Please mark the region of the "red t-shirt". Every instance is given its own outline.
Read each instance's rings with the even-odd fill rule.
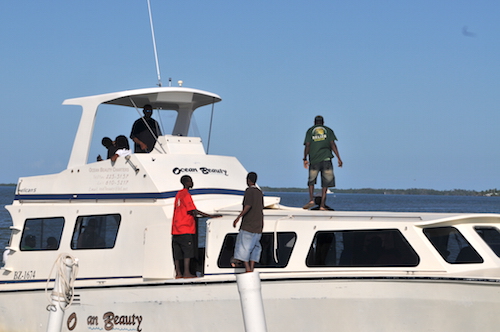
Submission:
[[[188,189],[184,188],[178,192],[175,198],[174,208],[174,212],[172,224],[172,235],[191,234],[195,234],[196,232],[195,221],[194,216],[188,213],[189,211],[196,210],[194,203]]]

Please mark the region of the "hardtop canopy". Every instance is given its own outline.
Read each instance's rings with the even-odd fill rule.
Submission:
[[[175,110],[178,114],[172,135],[187,136],[192,114],[199,107],[222,101],[218,95],[208,92],[191,88],[179,87],[157,87],[155,88],[150,88],[131,90],[64,100],[63,105],[77,105],[81,106],[83,110],[67,169],[76,167],[87,163],[94,126],[98,107],[102,104],[107,104],[124,106],[138,108],[143,108],[145,104],[150,104],[154,109]]]

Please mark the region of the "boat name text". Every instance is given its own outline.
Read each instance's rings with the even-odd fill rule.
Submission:
[[[20,193],[35,193],[37,189],[38,188],[19,188],[18,191]]]
[[[142,330],[141,325],[143,318],[142,316],[138,316],[134,314],[130,315],[117,315],[112,312],[106,312],[102,317],[104,325],[104,330],[109,331],[114,330],[115,326],[136,325],[136,331],[141,332]],[[99,321],[98,316],[87,316],[87,326],[99,326]],[[124,328],[116,328],[122,330]]]
[[[173,173],[177,175],[183,173],[197,173],[199,172],[203,174],[221,174],[227,176],[228,176],[228,174],[227,170],[223,169],[217,169],[204,167],[194,168],[181,168],[177,167],[172,170]]]
[[[90,173],[104,173],[123,172],[129,172],[129,168],[125,167],[90,167],[89,170]]]

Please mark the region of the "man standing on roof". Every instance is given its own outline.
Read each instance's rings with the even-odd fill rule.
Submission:
[[[199,248],[195,248],[196,224],[196,217],[199,215],[210,218],[218,218],[222,215],[211,215],[197,210],[189,191],[193,186],[193,180],[189,175],[183,175],[180,181],[184,188],[178,192],[175,198],[173,219],[172,220],[172,246],[176,275],[176,279],[183,278],[192,278],[196,277],[189,270],[191,258],[195,258],[195,251]],[[184,267],[184,273],[182,273],[180,263],[183,259]]]
[[[333,169],[332,161],[333,156],[332,151],[337,156],[338,162],[338,166],[342,167],[343,164],[341,159],[335,142],[337,139],[332,129],[324,125],[324,121],[322,116],[319,115],[315,117],[314,126],[308,129],[305,137],[304,144],[305,145],[303,162],[306,169],[309,167],[309,175],[308,182],[310,201],[302,208],[308,209],[314,206],[314,188],[318,174],[321,172],[321,180],[322,192],[320,210],[328,210],[325,204],[326,200],[326,194],[329,187],[335,187],[335,179]]]
[[[153,112],[152,105],[146,104],[143,110],[144,116],[134,122],[131,133],[130,137],[134,142],[134,153],[148,153],[152,151],[156,142],[157,138],[162,135],[161,131],[158,124],[156,120],[151,117]]]

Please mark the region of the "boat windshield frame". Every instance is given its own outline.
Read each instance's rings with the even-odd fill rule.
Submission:
[[[171,110],[177,111],[178,115],[171,135],[187,136],[192,115],[195,110],[200,107],[222,101],[219,95],[201,90],[182,87],[157,87],[151,88],[124,91],[78,98],[68,99],[63,102],[63,105],[77,105],[82,107],[82,114],[68,164],[67,169],[78,167],[87,164],[96,117],[98,109],[101,104],[106,104],[138,108],[143,108],[145,104],[150,104],[154,109]]]

